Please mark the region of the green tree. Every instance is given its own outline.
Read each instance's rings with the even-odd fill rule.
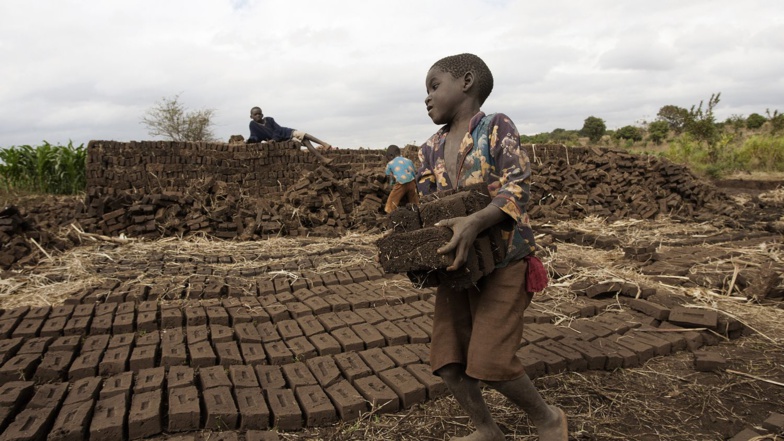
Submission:
[[[763,126],[767,119],[763,116],[757,113],[751,113],[746,120],[746,128],[751,129],[758,129]]]
[[[777,109],[771,114],[769,110],[770,109],[766,109],[766,113],[771,124],[771,133],[776,134],[784,130],[784,113],[779,113]]]
[[[698,106],[692,106],[688,113],[688,117],[685,128],[685,132],[692,134],[696,140],[706,142],[710,148],[714,147],[718,141],[720,136],[720,132],[715,120],[713,110],[720,100],[720,92],[712,94],[704,111],[703,106],[704,102],[701,100]],[[712,160],[714,155],[711,155]]]
[[[606,131],[606,126],[604,120],[600,118],[592,116],[585,119],[584,124],[580,132],[584,136],[588,137],[590,141],[595,143],[601,140]]]
[[[179,94],[171,98],[164,97],[154,106],[147,110],[141,121],[147,128],[151,136],[161,136],[172,141],[211,141],[216,140],[211,129],[215,109],[205,109],[190,111],[180,102]]]
[[[679,134],[685,127],[689,118],[689,110],[673,105],[664,105],[659,111],[657,115],[660,120],[666,121],[669,125],[670,129]]]
[[[640,129],[634,126],[627,125],[615,131],[614,136],[615,138],[636,141],[641,141],[643,137]]]
[[[670,129],[670,125],[667,121],[659,120],[660,121],[655,121],[649,124],[648,129],[648,133],[649,137],[654,143],[658,145],[662,143],[666,139]]]

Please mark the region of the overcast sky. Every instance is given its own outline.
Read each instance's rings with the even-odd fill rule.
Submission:
[[[400,0],[386,1],[134,0],[128,1],[2,0],[0,7],[0,146],[88,141],[92,139],[128,141],[153,139],[139,120],[159,99],[180,94],[180,101],[190,109],[215,108],[214,133],[224,142],[232,133],[248,137],[249,109],[256,104],[282,125],[303,130],[342,148],[383,148],[390,144],[421,143],[438,128],[428,118],[424,105],[426,72],[435,61],[448,55],[471,51],[485,60],[495,76],[495,88],[482,110],[509,114],[522,134],[533,134],[558,128],[579,129],[588,115],[603,118],[610,129],[654,119],[659,108],[670,103],[687,108],[721,91],[718,118],[784,109],[784,5],[783,1],[667,0],[646,1]]]

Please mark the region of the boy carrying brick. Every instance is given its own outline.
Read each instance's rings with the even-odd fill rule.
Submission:
[[[410,159],[401,156],[400,148],[396,145],[390,145],[387,149],[386,154],[386,158],[388,162],[385,170],[385,174],[391,182],[394,182],[385,206],[385,212],[390,213],[396,209],[405,197],[407,203],[418,204],[418,199],[417,186],[415,180],[416,174],[416,170],[413,163]]]
[[[480,380],[500,392],[524,410],[534,424],[541,441],[563,441],[568,439],[567,419],[562,410],[545,402],[533,384],[516,355],[522,337],[523,313],[530,303],[534,292],[542,290],[546,284],[546,273],[539,260],[534,257],[535,241],[525,208],[529,195],[531,169],[529,159],[520,146],[520,137],[514,123],[504,113],[486,115],[479,109],[493,89],[493,77],[487,65],[475,54],[459,54],[441,59],[432,66],[426,77],[426,104],[428,115],[434,123],[444,126],[422,145],[419,152],[418,189],[424,195],[437,191],[460,188],[479,183],[486,184],[492,200],[490,205],[468,216],[444,220],[435,225],[451,228],[453,234],[451,240],[437,251],[442,254],[455,254],[448,271],[461,270],[477,236],[491,226],[499,226],[506,245],[506,256],[491,273],[480,279],[476,286],[466,289],[452,289],[443,284],[437,290],[430,359],[433,372],[441,377],[476,427],[476,431],[460,440],[481,441],[505,440],[504,435],[493,419],[483,398],[479,384]]]

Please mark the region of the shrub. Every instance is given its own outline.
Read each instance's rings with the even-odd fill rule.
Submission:
[[[654,143],[658,145],[666,139],[670,128],[669,124],[665,121],[659,121],[651,122],[648,127],[648,133],[649,137]]]
[[[762,127],[767,120],[765,117],[757,113],[751,113],[746,120],[746,128],[751,129],[758,129]]]
[[[642,133],[639,128],[629,125],[627,125],[617,130],[613,135],[617,138],[634,141],[642,141]]]
[[[748,171],[761,170],[771,172],[784,172],[784,137],[778,136],[759,135],[748,138],[738,150],[736,156],[739,166]]]
[[[580,132],[584,136],[588,137],[590,141],[595,143],[601,140],[602,136],[605,134],[606,128],[605,122],[601,118],[590,116],[584,120],[584,124]]]

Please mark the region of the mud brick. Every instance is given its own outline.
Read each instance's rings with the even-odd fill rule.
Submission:
[[[136,303],[133,301],[125,301],[127,302],[122,302],[117,305],[117,307],[116,312],[115,310],[116,315],[122,314],[135,313],[136,309]]]
[[[303,335],[310,337],[311,336],[324,332],[325,330],[323,326],[316,317],[311,315],[307,316],[296,318],[296,321],[302,331]]]
[[[242,323],[234,326],[234,333],[237,340],[241,343],[261,343],[262,339],[261,336],[255,326],[251,323]]]
[[[445,396],[449,393],[449,391],[446,385],[440,377],[433,374],[430,366],[425,364],[411,364],[405,368],[418,382],[424,386],[427,393],[427,398],[431,400]]]
[[[372,374],[372,370],[359,355],[358,353],[354,352],[340,353],[334,357],[335,362],[344,377],[353,383],[356,379],[368,376]]]
[[[110,398],[119,395],[123,396],[126,400],[130,399],[133,381],[133,372],[125,372],[123,373],[114,375],[104,379],[102,387],[100,391],[99,397],[101,400]]]
[[[282,341],[272,341],[274,342],[263,343],[264,349],[267,355],[268,362],[273,365],[280,365],[288,363],[293,360],[294,356],[288,346]]]
[[[90,334],[94,335],[99,334],[108,334],[112,332],[112,328],[114,320],[114,315],[102,315],[94,318],[90,324]],[[76,320],[83,321],[86,317],[78,317],[71,320]]]
[[[625,304],[632,309],[640,312],[661,321],[668,320],[670,313],[670,309],[657,303],[647,300],[632,298],[620,297],[621,304]]]
[[[329,294],[331,295],[324,296],[323,300],[329,304],[332,312],[347,311],[351,309],[351,306],[349,302],[339,294]]]
[[[78,304],[74,305],[74,309],[71,316],[73,317],[90,316],[94,315],[95,310],[95,306],[94,302],[89,304]]]
[[[295,390],[295,395],[301,407],[304,417],[306,426],[311,427],[323,426],[336,422],[337,418],[337,413],[335,408],[322,388],[316,385],[302,386]]]
[[[236,430],[239,417],[238,412],[230,387],[216,387],[203,391],[202,396],[204,404],[205,414],[205,429],[220,430]]]
[[[188,345],[188,352],[190,360],[190,367],[205,367],[214,366],[216,363],[216,356],[211,345],[208,341],[200,341],[200,342]]]
[[[16,355],[26,354],[41,355],[45,353],[48,349],[55,339],[54,337],[37,337],[39,338],[21,339],[25,342],[16,350]]]
[[[292,319],[286,306],[280,303],[274,303],[269,305],[265,305],[264,308],[269,316],[272,322],[276,323],[282,320]]]
[[[612,315],[606,314],[601,314],[594,319],[595,322],[601,324],[612,331],[613,334],[624,334],[630,330],[633,326],[626,322],[617,318]]]
[[[15,410],[25,405],[31,398],[34,394],[34,383],[30,381],[11,381],[0,384],[0,407]]]
[[[451,239],[452,233],[450,229],[442,227],[430,227],[417,230],[391,234],[380,239],[377,243],[379,250],[379,262],[386,273],[404,273],[408,271],[424,271],[447,267],[450,263],[450,257],[437,253],[437,250]]]
[[[162,366],[169,367],[185,364],[187,360],[186,347],[183,343],[164,343],[161,346],[161,359],[160,363]]]
[[[259,385],[257,377],[252,366],[246,365],[234,365],[229,367],[229,375],[234,388],[236,389],[241,388],[251,388],[249,387],[257,388]]]
[[[263,296],[270,295],[275,293],[275,286],[272,281],[262,280],[257,280],[256,283],[257,296]]]
[[[574,320],[569,324],[570,328],[580,333],[579,338],[587,341],[591,341],[598,337],[607,337],[613,334],[613,331],[609,328],[593,320],[580,319]]]
[[[11,318],[4,320],[0,320],[0,338],[6,338],[4,339],[10,338],[13,332],[21,321],[21,318]],[[18,338],[24,338],[22,337],[15,337]]]
[[[308,306],[304,303],[296,301],[292,301],[294,302],[290,302],[286,305],[289,311],[291,317],[296,319],[297,318],[305,316],[313,315],[313,310]]]
[[[524,338],[530,342],[534,340],[529,340],[526,336],[526,330],[528,330],[529,335],[533,335],[538,334],[543,336],[547,339],[558,340],[564,337],[564,333],[562,331],[563,327],[558,327],[552,324],[528,324],[524,329]],[[574,332],[574,336],[575,335],[579,336],[579,333]]]
[[[653,347],[656,355],[661,356],[669,355],[672,351],[672,343],[666,339],[659,337],[661,336],[654,335],[654,332],[649,332],[642,330],[645,328],[640,328],[637,332],[633,332],[632,335],[635,340],[645,343]]]
[[[32,379],[33,375],[41,360],[41,354],[18,354],[10,359],[0,367],[0,384],[11,381],[18,380],[28,380]]]
[[[404,346],[390,346],[381,349],[398,367],[403,367],[412,364],[419,363],[420,359],[418,355]]]
[[[387,345],[398,345],[408,343],[408,335],[396,325],[388,321],[384,321],[375,325],[376,328],[381,334],[385,338]]]
[[[96,304],[95,309],[95,316],[112,315],[116,312],[117,308],[117,303],[99,303],[101,304]]]
[[[351,311],[356,311],[360,309],[369,308],[370,306],[370,302],[367,296],[363,293],[359,293],[351,292],[352,293],[343,294],[342,297],[349,303]]]
[[[218,360],[218,364],[225,367],[241,364],[243,363],[243,359],[237,343],[233,341],[215,343],[215,350]]]
[[[743,430],[731,438],[728,439],[728,441],[751,441],[755,440],[760,439],[761,434],[755,430],[748,428],[744,428]],[[764,439],[766,438],[761,438]]]
[[[185,320],[188,327],[195,326],[205,326],[207,323],[207,317],[206,312],[202,306],[189,306],[184,309]]]
[[[89,439],[92,441],[115,441],[124,439],[124,436],[128,406],[125,395],[116,395],[109,398],[99,400],[95,406],[94,413],[90,426],[90,434]]]
[[[725,369],[728,361],[719,353],[711,351],[696,351],[694,354],[694,364],[695,370],[702,372],[719,371]]]
[[[784,429],[784,414],[779,413],[775,412],[771,412],[767,419],[762,422],[761,426],[766,430],[773,433],[781,433]]]
[[[308,299],[312,298],[317,295],[310,289],[308,288],[304,288],[296,290],[292,293],[293,297],[298,301],[303,302]]]
[[[58,409],[54,405],[40,409],[35,409],[27,408],[18,414],[13,421],[4,431],[2,435],[4,441],[22,441],[43,439],[48,432]]]
[[[687,349],[693,352],[702,347],[704,344],[703,336],[699,332],[693,331],[689,331],[685,328],[667,322],[663,322],[659,328],[664,329],[672,329],[678,331],[670,332],[664,332],[660,334],[664,338],[671,334],[676,334],[676,337],[681,337],[684,341],[685,347],[681,347],[681,345],[675,341],[674,342],[675,337],[668,338],[673,344],[673,348],[676,350],[680,350]]]
[[[137,372],[141,370],[155,367],[158,347],[155,345],[139,346],[133,349],[129,362],[129,366],[131,371]]]
[[[256,325],[256,328],[262,340],[262,343],[267,343],[281,340],[280,334],[278,332],[275,324],[271,322],[263,322]]]
[[[618,367],[629,368],[638,367],[640,363],[639,355],[628,348],[615,342],[608,338],[600,338],[593,341],[592,343],[606,354],[608,358],[605,369],[610,370]]]
[[[116,334],[112,335],[107,346],[107,349],[113,349],[121,347],[131,347],[135,344],[136,333],[123,333],[121,334]]]
[[[718,321],[718,311],[683,307],[675,307],[671,310],[668,321],[669,322],[686,328],[705,327],[713,330],[717,329]]]
[[[352,280],[356,283],[360,283],[365,281],[368,280],[368,277],[362,269],[356,268],[354,269],[350,269],[349,268],[348,273]]]
[[[275,290],[275,294],[277,295],[285,293],[291,293],[291,287],[288,279],[284,277],[280,278],[276,278],[272,280]]]
[[[52,336],[56,337],[62,335],[64,329],[67,322],[68,318],[64,316],[58,317],[51,317],[45,321],[40,331],[40,336],[45,337]]]
[[[44,319],[23,319],[16,327],[11,335],[14,338],[19,337],[28,338],[37,337],[44,323]]]
[[[546,349],[535,344],[530,344],[523,347],[522,349],[526,355],[531,357],[534,360],[541,360],[546,366],[547,373],[551,375],[567,371],[568,367],[568,361],[560,355]]]
[[[66,380],[69,368],[76,354],[71,351],[50,351],[45,354],[41,363],[38,367],[34,375],[34,379],[39,382],[60,381]]]
[[[423,315],[432,315],[434,312],[434,307],[431,303],[421,300],[416,300],[409,305],[419,310]],[[528,313],[530,312],[525,312]]]
[[[395,322],[395,325],[403,331],[407,335],[409,343],[426,343],[430,342],[430,338],[429,334],[422,329],[422,328],[412,321],[406,320]]]
[[[303,361],[307,359],[312,358],[318,355],[316,348],[307,337],[301,336],[287,340],[286,343],[292,352],[295,359]]]
[[[371,308],[366,308],[364,309],[359,309],[355,310],[356,314],[360,316],[366,323],[371,324],[377,324],[386,319],[378,313],[378,312]]]
[[[378,377],[388,385],[397,395],[400,399],[401,407],[407,408],[415,404],[423,403],[427,397],[427,392],[425,386],[418,381],[409,371],[401,367],[398,367],[378,373]]]
[[[384,347],[383,346],[387,343],[384,337],[374,326],[367,323],[363,323],[352,326],[351,328],[359,337],[364,343],[364,348],[367,349]]]
[[[161,402],[161,389],[153,391],[134,394],[128,418],[128,431],[130,440],[145,438],[162,433]]]
[[[167,428],[169,432],[186,432],[198,430],[200,427],[201,413],[198,392],[195,386],[188,386],[172,389],[170,388],[168,394],[168,424]]]
[[[192,326],[187,328],[186,335],[186,339],[188,344],[193,344],[206,341],[208,340],[210,335],[209,330],[206,326]]]
[[[21,337],[16,338],[0,339],[0,353],[5,354],[9,358],[17,353],[18,350],[22,347],[25,342],[25,339]],[[5,361],[0,357],[0,362]]]
[[[135,346],[156,346],[160,344],[161,340],[160,333],[156,330],[151,331],[143,331],[138,334],[135,339]]]
[[[142,332],[153,332],[158,330],[157,312],[153,311],[145,311],[137,313],[136,322],[136,327],[137,331]]]
[[[364,319],[359,315],[355,312],[350,310],[346,310],[342,311],[336,312],[337,317],[342,321],[348,326],[350,327],[358,324],[365,323]]]
[[[160,320],[162,329],[168,329],[179,328],[183,326],[183,314],[181,309],[177,308],[169,308],[161,310],[161,316]]]
[[[280,389],[285,387],[286,383],[281,370],[280,366],[274,365],[256,365],[254,369],[259,381],[260,386],[265,390],[270,389]]]
[[[234,340],[234,333],[231,327],[220,325],[210,325],[209,329],[210,333],[210,339],[214,344],[226,342],[230,342]]]
[[[531,344],[527,344],[519,349],[516,353],[516,355],[520,360],[528,376],[533,379],[543,376],[547,371],[547,367],[544,361],[531,352],[531,350],[537,346]]]
[[[375,373],[377,374],[382,371],[396,367],[395,361],[391,358],[380,348],[368,349],[370,350],[360,351],[358,354],[369,368]]]
[[[395,310],[405,319],[413,319],[424,314],[419,310],[415,308],[411,305],[407,303],[394,306]]]
[[[554,318],[552,314],[542,312],[530,309],[525,311],[524,319],[524,323],[552,323]],[[423,302],[426,304],[428,302]]]
[[[253,319],[247,307],[241,306],[227,308],[227,312],[229,316],[231,325],[235,326],[242,323],[251,323]]]
[[[671,352],[673,353],[687,349],[687,342],[683,332],[654,331],[648,334],[654,336],[667,341],[671,344]],[[643,328],[639,328],[642,330]]]
[[[273,424],[280,430],[291,431],[301,430],[303,425],[302,416],[302,412],[291,389],[268,389],[266,391]]]
[[[211,325],[218,325],[229,326],[229,316],[224,307],[219,305],[211,306],[204,308],[207,316],[208,322]]]
[[[570,337],[566,337],[558,342],[580,353],[587,362],[587,368],[590,369],[597,370],[604,369],[607,363],[607,356],[602,350],[595,346],[589,341]]]
[[[30,308],[24,316],[25,319],[47,319],[50,315],[53,310],[52,306],[47,305],[43,306]],[[73,309],[73,305],[71,305],[68,314],[62,314],[62,308],[60,308],[61,313],[51,317],[65,316],[67,317]]]
[[[199,381],[201,386],[201,390],[205,390],[217,387],[232,387],[232,384],[223,367],[219,366],[213,366],[199,369]]]
[[[73,361],[69,369],[68,374],[69,381],[73,381],[98,375],[98,367],[103,354],[102,350],[83,352]]]
[[[321,275],[323,286],[332,286],[339,285],[339,281],[334,273],[327,273]]]
[[[92,416],[94,403],[91,400],[63,406],[60,411],[48,436],[48,441],[79,441],[87,439],[87,427]]]
[[[344,352],[355,351],[359,351],[364,349],[364,342],[352,329],[345,327],[334,330],[330,334],[337,340]]]
[[[341,375],[340,371],[335,362],[331,357],[325,356],[320,356],[306,361],[305,363],[310,370],[319,385],[325,388],[334,384],[343,379]]]
[[[608,340],[621,346],[631,351],[637,355],[639,363],[642,364],[656,355],[656,349],[652,346],[638,339],[636,335],[632,335],[631,332],[624,335],[625,336],[607,338]]]
[[[703,340],[705,346],[712,346],[717,345],[721,341],[719,336],[718,336],[714,333],[710,331],[701,331],[700,334],[702,336]]]
[[[180,387],[194,386],[194,369],[187,366],[173,366],[168,369],[167,380],[167,388],[172,389]]]
[[[121,346],[123,347],[112,348],[108,349],[104,354],[98,367],[99,374],[103,376],[117,374],[127,371],[131,350],[131,346]]]
[[[239,413],[239,430],[263,430],[269,428],[270,416],[270,412],[264,399],[262,391],[259,387],[250,387],[246,388],[235,388],[234,392]]]
[[[360,414],[367,410],[367,403],[361,394],[347,381],[341,380],[330,386],[324,388],[324,390],[331,400],[334,405],[341,420],[346,422],[355,420],[359,418]]]
[[[303,332],[299,325],[297,321],[293,320],[283,320],[278,322],[276,326],[278,332],[282,339],[287,340],[297,337],[303,336]]]
[[[325,313],[331,311],[332,307],[326,300],[320,297],[314,296],[306,299],[301,302],[310,309],[311,313],[317,315]]]
[[[390,305],[379,305],[375,307],[375,311],[377,312],[388,321],[392,322],[404,319],[403,315],[398,312],[397,309]]]
[[[563,344],[559,341],[548,339],[535,344],[539,347],[549,351],[565,359],[567,363],[567,369],[571,371],[582,371],[588,369],[588,361],[583,357],[581,353],[570,347]]]
[[[245,364],[249,364],[253,365],[260,364],[266,364],[267,360],[267,356],[261,343],[254,343],[244,342],[239,345],[243,360]]]
[[[428,316],[422,316],[411,321],[415,324],[421,328],[429,338],[432,334],[433,324],[432,318]]]
[[[428,344],[417,343],[419,344],[410,344],[406,346],[409,350],[419,357],[420,361],[425,364],[429,364],[429,359],[430,349]]]
[[[366,267],[361,270],[366,274],[368,281],[374,281],[379,279],[383,277],[383,273],[377,268],[373,267]]]
[[[397,412],[400,408],[400,400],[397,394],[383,381],[375,375],[359,378],[354,381],[354,386],[359,393],[369,402],[372,410],[377,413],[388,413]]]
[[[341,328],[346,327],[346,323],[338,318],[337,314],[333,312],[329,312],[317,316],[319,321],[327,332],[331,332],[337,329]]]
[[[330,335],[325,333],[322,333],[307,337],[319,355],[330,355],[339,354],[341,351],[341,347],[338,341]]]
[[[148,392],[162,389],[166,375],[165,367],[159,367],[157,368],[149,368],[140,370],[136,375],[133,390],[134,394]]]

